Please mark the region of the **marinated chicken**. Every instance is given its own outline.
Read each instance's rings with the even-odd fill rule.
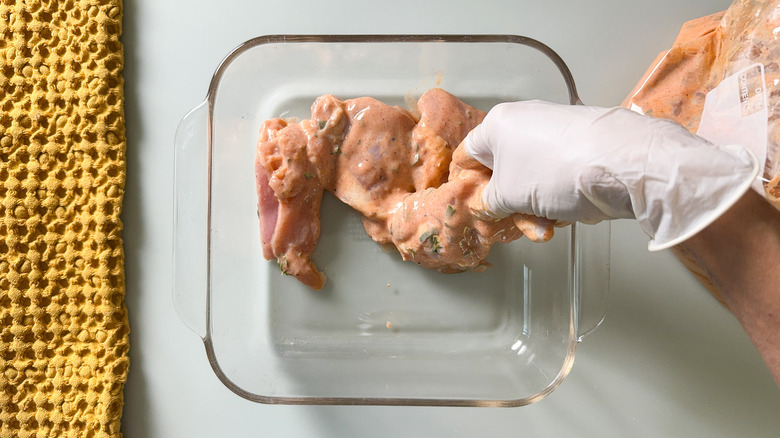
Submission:
[[[413,113],[397,106],[390,106],[369,97],[342,100],[330,95],[321,96],[313,104],[310,119],[294,122],[277,119],[266,120],[261,128],[255,164],[261,236],[264,258],[277,260],[283,273],[291,275],[312,288],[320,290],[326,279],[311,260],[320,232],[319,210],[324,191],[329,191],[360,214],[367,233],[375,242],[396,247],[403,259],[446,273],[485,269],[489,265],[485,260],[492,245],[497,242],[509,242],[525,235],[537,242],[552,238],[554,222],[544,219],[520,214],[498,219],[487,215],[481,203],[481,190],[488,182],[492,172],[457,147],[470,130],[482,121],[485,114],[440,89],[432,89],[421,96]]]

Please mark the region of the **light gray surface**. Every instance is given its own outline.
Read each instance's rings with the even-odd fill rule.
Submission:
[[[542,402],[527,407],[504,409],[470,408],[310,407],[257,405],[234,395],[219,382],[210,368],[201,341],[178,320],[171,299],[171,277],[173,134],[180,119],[203,99],[212,74],[222,57],[238,44],[257,35],[279,33],[511,33],[531,36],[548,44],[564,58],[574,74],[583,102],[596,105],[618,105],[659,51],[667,49],[684,21],[726,8],[728,1],[571,1],[394,2],[390,3],[309,1],[285,2],[142,0],[125,2],[126,112],[128,135],[128,179],[124,210],[128,310],[131,324],[131,369],[125,392],[123,428],[126,437],[290,437],[506,436],[775,437],[780,429],[780,392],[736,321],[697,284],[668,252],[648,254],[646,238],[632,221],[613,223],[613,291],[605,324],[579,346],[574,369],[562,386]]]

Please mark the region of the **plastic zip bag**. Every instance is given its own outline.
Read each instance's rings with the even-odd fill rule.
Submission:
[[[780,0],[735,0],[727,10],[685,23],[670,49],[658,56],[625,101],[624,106],[651,116],[675,120],[691,131],[720,144],[741,144],[751,149],[763,165],[763,170],[753,187],[780,210]]]

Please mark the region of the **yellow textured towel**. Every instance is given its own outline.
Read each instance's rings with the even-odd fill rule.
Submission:
[[[122,6],[120,0],[5,0],[0,3],[0,437],[96,437],[119,436],[123,386],[127,372],[128,328],[124,300],[124,281],[120,215],[125,177],[125,140],[121,68],[124,56],[120,42]]]

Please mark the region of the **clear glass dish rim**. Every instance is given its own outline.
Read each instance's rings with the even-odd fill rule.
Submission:
[[[213,157],[212,142],[214,101],[223,75],[232,62],[248,50],[258,46],[270,44],[321,43],[509,43],[527,46],[537,50],[547,56],[559,70],[566,84],[570,105],[583,105],[578,95],[573,77],[568,67],[560,56],[547,45],[533,38],[510,34],[292,34],[274,34],[259,36],[248,40],[238,46],[223,58],[213,75],[206,95],[207,113],[207,231],[211,226],[212,161]],[[528,397],[504,400],[470,399],[355,397],[268,396],[248,391],[231,380],[221,367],[215,351],[211,333],[211,290],[210,286],[211,246],[211,233],[207,232],[206,241],[206,320],[205,335],[202,339],[210,365],[218,378],[229,390],[250,401],[265,404],[296,405],[345,405],[400,406],[475,407],[517,407],[531,404],[544,398],[559,386],[571,371],[578,341],[577,325],[578,311],[578,284],[574,283],[570,289],[569,341],[566,356],[556,377],[542,390]],[[569,270],[571,277],[577,268],[576,246],[577,225],[572,223],[570,230]]]

